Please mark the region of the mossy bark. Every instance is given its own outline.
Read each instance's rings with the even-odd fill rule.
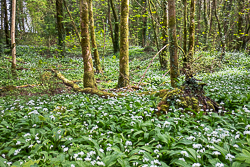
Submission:
[[[162,110],[165,114],[166,113],[168,112],[171,106],[173,106],[177,109],[181,109],[182,107],[182,110],[187,112],[190,111],[194,111],[195,113],[204,112],[211,112],[211,111],[215,112],[219,112],[219,106],[216,102],[209,98],[204,95],[203,86],[205,85],[199,84],[194,81],[195,82],[189,83],[187,81],[181,89],[175,88],[174,90],[168,91],[163,92],[164,96],[161,101],[158,105],[158,110],[161,111],[155,114],[159,115],[159,114]],[[189,80],[189,81],[193,80],[193,78]]]
[[[10,46],[10,39],[8,21],[8,20],[7,5],[6,0],[1,1],[3,2],[4,16],[4,27],[5,31],[6,43],[7,46]]]
[[[156,26],[153,15],[151,7],[151,3],[154,3],[151,1],[150,0],[148,6],[149,4],[149,10],[151,18],[151,24],[153,28],[154,40],[155,43],[158,51],[160,50],[159,45],[158,39],[158,35],[156,30]],[[161,54],[159,54],[159,58],[161,61]]]
[[[163,13],[163,17],[162,32],[162,45],[163,45],[162,47],[168,44],[168,16],[167,3],[165,0],[162,4]],[[162,69],[164,70],[166,69],[168,65],[167,57],[168,51],[167,53],[167,48],[168,47],[164,48],[160,54],[161,54],[160,59],[160,64]]]
[[[116,12],[113,0],[110,0],[110,2],[114,18],[115,22],[114,31],[114,47],[113,45],[114,53],[120,52],[119,51],[119,22],[117,12]]]
[[[91,38],[92,48],[94,52],[94,58],[95,62],[94,63],[96,70],[97,73],[101,73],[102,71],[99,55],[96,42],[95,34],[94,25],[93,10],[92,4],[92,0],[88,0],[89,10],[89,16],[90,28]]]
[[[195,8],[196,0],[191,0],[190,11],[190,18],[189,35],[189,45],[188,54],[187,52],[183,60],[183,67],[185,71],[186,79],[192,77],[193,74],[192,69],[192,64],[194,52],[195,42]]]
[[[111,9],[110,5],[110,1],[112,0],[108,0],[108,23],[110,31],[110,35],[112,40],[113,48],[115,47],[115,43],[114,39],[113,28],[111,18],[110,7]]]
[[[239,13],[238,14],[238,18],[239,18],[237,23],[238,23],[237,27],[238,31],[238,38],[237,43],[238,41],[237,46],[237,48],[235,48],[239,51],[241,51],[243,49],[242,46],[243,42],[242,39],[244,39],[240,36],[243,36],[240,34],[244,34],[243,29],[243,18],[244,14],[241,12],[243,8],[244,0],[240,0],[239,2],[238,0],[238,6],[239,10],[238,8]]]
[[[129,35],[129,29],[128,25],[129,15],[129,0],[122,0],[121,3],[121,10],[120,29],[120,69],[120,73],[118,81],[118,88],[124,87],[129,85],[129,43],[128,39]]]
[[[73,91],[78,92],[82,92],[88,94],[95,94],[99,96],[99,97],[106,98],[110,97],[114,97],[117,96],[111,93],[106,92],[99,90],[96,88],[86,88],[82,89],[76,84],[72,81],[71,81],[66,78],[59,72],[55,70],[51,70],[56,73],[56,76],[64,82],[64,84],[73,88]]]
[[[142,11],[143,15],[142,13],[142,22],[141,37],[141,46],[144,47],[146,46],[146,40],[147,24],[147,16],[148,18],[146,7],[147,9],[147,0],[142,0],[142,7],[143,5]]]
[[[183,13],[184,11],[183,22],[183,32],[184,30],[183,36],[184,34],[183,39],[183,49],[186,55],[187,51],[187,0],[183,0],[184,9]]]
[[[170,0],[168,1],[168,5],[169,27],[169,43],[170,61],[170,68],[171,86],[173,87],[177,87],[177,83],[179,74],[178,63],[178,47],[176,33],[176,21],[175,4],[175,0]]]
[[[217,0],[213,0],[214,12],[217,22],[219,35],[220,36],[220,40],[221,46],[220,44],[222,54],[221,55],[221,60],[225,55],[225,46],[226,48],[225,44],[224,33],[221,27],[219,17],[217,13]]]
[[[12,12],[11,27],[11,42],[12,58],[12,67],[11,65],[12,76],[16,78],[17,77],[16,66],[16,49],[15,34],[15,27],[16,11],[16,0],[12,0]]]
[[[58,43],[61,56],[62,55],[64,55],[65,49],[65,31],[63,23],[63,4],[62,0],[56,0],[56,6],[57,18],[57,22],[58,38]]]
[[[203,1],[204,11],[203,10],[204,23],[205,27],[204,32],[204,44],[206,45],[207,44],[208,32],[208,27],[207,12],[207,0],[205,0]]]
[[[88,5],[87,0],[82,0],[80,1],[81,17],[81,43],[82,53],[84,64],[84,81],[83,79],[84,87],[87,88],[95,88],[96,86],[96,85],[94,77],[94,72],[92,59],[90,47],[89,34],[88,28],[89,28],[88,9]]]

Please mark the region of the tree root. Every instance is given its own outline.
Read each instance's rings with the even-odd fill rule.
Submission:
[[[119,96],[121,95],[116,95],[112,93],[110,93],[96,89],[97,88],[85,88],[83,89],[81,88],[76,84],[72,81],[71,81],[66,78],[59,72],[53,69],[50,71],[53,71],[59,79],[63,81],[64,84],[73,88],[73,91],[78,92],[82,92],[88,94],[94,94],[99,96],[100,97],[104,98],[113,97]]]

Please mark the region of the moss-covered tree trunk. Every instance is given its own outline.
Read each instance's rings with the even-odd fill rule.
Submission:
[[[176,33],[176,21],[175,4],[175,0],[169,0],[168,3],[168,7],[169,25],[169,43],[170,61],[170,68],[171,86],[173,87],[177,87],[177,82],[179,74],[178,63],[178,47]]]
[[[156,25],[154,19],[152,10],[151,5],[151,3],[154,3],[150,0],[149,0],[148,4],[149,6],[149,10],[151,18],[151,24],[153,28],[154,40],[155,43],[158,51],[160,50],[158,40],[158,36],[156,28]],[[159,59],[161,60],[161,54],[159,54]],[[161,61],[159,62],[161,63]]]
[[[199,46],[201,34],[200,32],[201,28],[201,9],[200,5],[201,7],[202,2],[201,1],[203,0],[197,0],[197,2],[196,2],[198,7],[200,8],[196,9],[198,10],[196,14],[197,18],[196,16],[197,19],[197,22],[198,24],[196,28],[196,34],[197,36],[195,40],[195,47],[196,45]]]
[[[121,0],[121,9],[120,28],[120,63],[120,73],[118,81],[118,88],[124,87],[129,85],[129,39],[129,29],[128,25],[129,17],[129,0]]]
[[[214,12],[217,22],[219,35],[220,37],[220,41],[221,53],[222,51],[221,56],[221,60],[225,55],[225,44],[224,33],[221,27],[219,17],[217,13],[217,0],[213,0]]]
[[[163,13],[163,17],[162,32],[162,43],[163,47],[168,44],[168,33],[167,35],[168,29],[168,16],[167,3],[165,0],[162,4]],[[161,67],[164,71],[166,69],[168,65],[167,56],[168,52],[167,51],[167,47],[162,50],[160,58],[161,58],[160,61]]]
[[[95,88],[96,86],[95,80],[94,77],[94,72],[92,59],[90,46],[89,35],[89,30],[88,32],[89,25],[88,8],[88,4],[87,0],[80,0],[80,8],[81,26],[81,43],[82,53],[84,64],[84,81],[83,81],[85,89],[86,88]]]
[[[203,3],[204,8],[203,9],[204,24],[205,26],[203,35],[204,39],[204,44],[206,45],[207,44],[208,32],[208,23],[207,16],[208,18],[207,13],[207,0],[204,0]]]
[[[114,41],[115,43],[114,39],[113,28],[111,18],[110,7],[111,9],[110,5],[110,1],[112,0],[108,0],[108,15],[107,13],[108,17],[108,23],[110,32],[111,40],[112,38],[113,49],[115,46],[115,44]]]
[[[94,63],[96,70],[97,73],[101,73],[102,71],[99,55],[96,42],[95,34],[94,25],[93,10],[92,4],[92,0],[88,0],[89,10],[89,15],[90,29],[91,37],[92,49],[94,52],[94,58],[95,62]]]
[[[188,54],[187,52],[183,60],[183,67],[185,71],[186,79],[191,78],[193,73],[192,70],[192,64],[194,52],[195,42],[195,8],[196,0],[191,0],[190,11],[190,18],[189,35],[189,39]]]
[[[10,46],[10,40],[9,31],[8,20],[7,5],[6,0],[3,0],[3,4],[4,14],[4,27],[5,31],[6,45],[9,46]]]
[[[114,50],[114,54],[115,53],[119,52],[119,22],[117,13],[115,9],[115,6],[113,0],[110,0],[110,2],[114,18],[115,22],[114,31],[114,44],[113,42],[114,46],[113,45],[114,49],[113,47]]]
[[[17,77],[16,68],[16,49],[15,34],[15,26],[16,10],[16,0],[12,0],[12,12],[11,27],[11,42],[12,58],[12,65],[11,67],[12,71],[12,75],[15,77]]]
[[[56,6],[57,18],[57,22],[58,38],[58,42],[59,48],[61,55],[64,55],[65,49],[65,31],[63,23],[63,4],[62,0],[56,0]]]
[[[143,5],[142,12],[143,10],[142,14],[143,12],[142,17],[142,22],[141,37],[141,46],[144,47],[145,47],[146,43],[146,39],[147,25],[147,19],[148,15],[147,14],[147,9],[146,11],[147,7],[147,0],[142,0],[142,7]]]
[[[184,14],[183,19],[183,32],[184,30],[183,35],[184,35],[183,38],[183,49],[186,55],[187,51],[187,0],[183,0],[184,10],[183,9]]]
[[[4,27],[3,29],[4,25],[4,13],[3,0],[1,0],[1,23],[0,38],[0,57],[3,52],[4,38]]]
[[[243,44],[242,38],[242,34],[244,34],[243,29],[243,21],[244,11],[242,14],[243,5],[244,7],[243,3],[244,5],[244,0],[239,0],[238,3],[238,18],[239,18],[237,23],[238,23],[237,27],[238,31],[238,35],[237,46],[236,48],[239,52],[242,48],[242,42]]]

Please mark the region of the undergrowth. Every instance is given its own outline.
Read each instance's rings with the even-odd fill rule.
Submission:
[[[83,69],[82,59],[79,55],[61,58],[54,56],[47,56],[38,51],[30,52],[26,47],[23,53],[18,55],[17,60],[25,63],[17,63],[24,70],[18,70],[18,80],[13,80],[9,70],[10,64],[9,60],[0,56],[0,87],[11,85],[17,86],[34,84],[33,87],[20,88],[7,92],[1,92],[0,101],[0,166],[68,166],[122,166],[126,167],[131,166],[147,167],[158,166],[208,166],[225,167],[238,166],[242,167],[250,165],[250,125],[249,121],[250,113],[250,89],[249,56],[243,53],[227,53],[222,62],[218,61],[220,53],[197,52],[195,58],[201,57],[194,63],[197,70],[196,78],[201,79],[206,83],[205,90],[207,96],[213,99],[226,108],[219,113],[208,112],[204,115],[197,115],[191,111],[184,114],[183,109],[172,106],[167,114],[158,117],[154,114],[157,110],[157,105],[161,99],[153,95],[137,95],[137,93],[147,91],[158,91],[162,89],[171,89],[169,74],[162,78],[166,71],[161,71],[158,59],[153,62],[144,79],[142,89],[121,98],[111,98],[105,99],[80,93],[76,94],[58,80],[53,78],[53,74],[49,74],[47,69],[55,68],[62,72],[65,77],[76,82],[82,87]],[[99,89],[113,88],[117,85],[119,55],[110,55],[101,60],[104,70],[104,74],[96,74]],[[130,51],[131,56],[130,67],[131,81],[138,83],[154,53],[143,52],[142,48],[133,47]],[[185,76],[181,76],[180,86]]]

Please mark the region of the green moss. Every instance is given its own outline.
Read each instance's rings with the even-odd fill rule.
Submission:
[[[174,90],[167,92],[166,93],[162,100],[162,101],[166,101],[168,99],[172,99],[176,97],[178,95],[184,94],[182,93],[184,92],[180,89],[176,88]]]
[[[215,108],[211,101],[207,101],[207,104],[211,110],[212,108],[214,112],[215,110]]]
[[[160,107],[162,112],[163,111],[165,112],[169,110],[169,105],[165,104],[166,105],[161,105]]]
[[[16,90],[16,86],[10,85],[7,86],[2,88],[3,93],[4,92]]]
[[[96,86],[95,80],[94,77],[94,72],[92,71],[86,71],[88,72],[84,72],[84,87],[87,88],[95,88]]]
[[[197,112],[200,111],[199,102],[195,97],[190,98],[192,99],[192,109]]]

